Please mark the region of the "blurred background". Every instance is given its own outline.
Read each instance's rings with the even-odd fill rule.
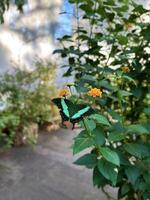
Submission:
[[[68,0],[32,0],[26,0],[24,7],[24,13],[20,14],[19,12],[13,4],[11,4],[10,9],[6,12],[4,17],[5,23],[0,26],[0,72],[4,72],[11,68],[12,66],[16,66],[22,69],[30,70],[35,63],[35,61],[39,59],[50,60],[56,63],[56,57],[52,53],[54,49],[58,48],[58,43],[56,39],[66,34],[70,34],[72,29],[73,14],[74,10],[73,6],[68,3]],[[141,3],[146,7],[148,6],[150,0],[137,0]],[[62,13],[67,12],[67,15]]]

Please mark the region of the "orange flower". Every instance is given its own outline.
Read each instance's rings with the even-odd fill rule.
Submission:
[[[67,89],[62,89],[61,91],[60,89],[59,96],[61,97],[65,97],[69,94],[69,90]]]
[[[96,88],[92,88],[88,93],[89,96],[96,97],[101,97],[102,95],[102,91],[100,89]]]
[[[127,73],[130,72],[130,68],[128,66],[124,66],[121,68],[123,72]]]

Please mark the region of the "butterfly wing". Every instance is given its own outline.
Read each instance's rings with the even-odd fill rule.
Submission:
[[[84,118],[84,117],[89,116],[94,113],[94,111],[91,107],[87,105],[77,104],[75,108],[76,110],[72,116],[71,114],[70,120],[73,124],[74,123],[78,122]]]
[[[68,121],[70,119],[69,108],[67,104],[68,100],[66,99],[60,98],[56,98],[51,101],[59,108],[61,117],[63,122],[66,121]]]

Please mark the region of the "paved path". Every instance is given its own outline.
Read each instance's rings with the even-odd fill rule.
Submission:
[[[103,194],[99,189],[93,188],[92,183],[91,171],[82,167],[76,166],[72,164],[73,160],[72,152],[70,147],[72,143],[72,138],[74,137],[74,133],[72,131],[64,130],[60,130],[48,135],[44,134],[40,135],[39,141],[36,146],[30,147],[15,148],[8,152],[0,156],[0,200],[107,200]],[[113,193],[113,191],[110,187],[109,191]]]

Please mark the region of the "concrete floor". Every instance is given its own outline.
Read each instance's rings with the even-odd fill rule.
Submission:
[[[93,188],[92,183],[92,176],[91,171],[83,167],[75,166],[77,165],[72,164],[74,158],[73,158],[71,149],[72,139],[75,133],[71,131],[65,130],[60,130],[53,133],[48,134],[44,133],[40,135],[38,144],[35,146],[24,147],[18,148],[14,148],[10,151],[0,155],[0,200],[106,200],[105,196],[99,189]],[[108,188],[109,192],[114,195],[116,194],[112,188]]]

